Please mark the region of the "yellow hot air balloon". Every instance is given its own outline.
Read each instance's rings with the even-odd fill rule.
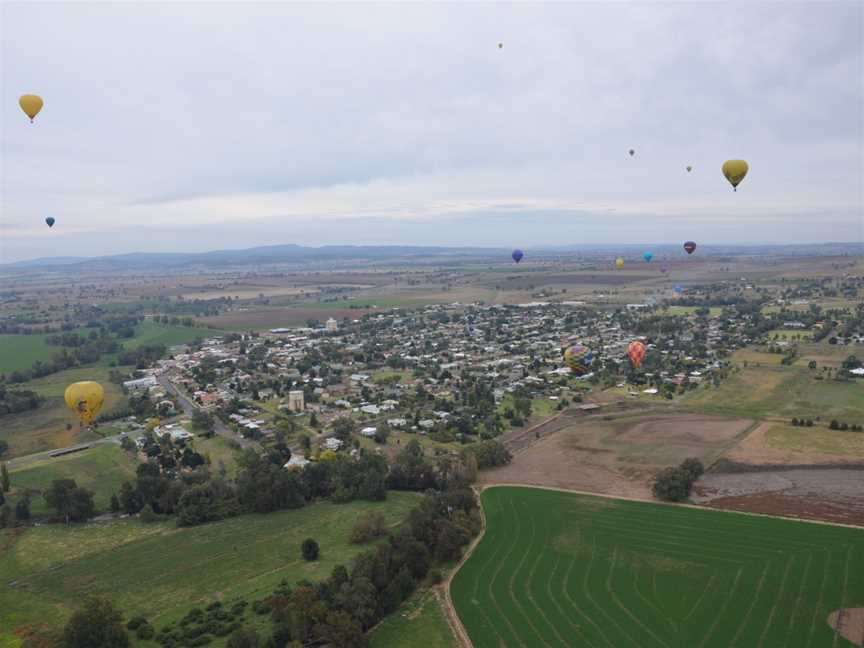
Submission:
[[[623,258],[617,258],[615,262],[615,268],[620,269],[624,267],[624,262]]]
[[[749,166],[747,162],[743,160],[728,160],[722,164],[722,171],[727,180],[729,181],[735,191],[737,191],[737,186],[745,177],[749,169]]]
[[[91,424],[103,405],[104,397],[104,389],[99,383],[92,381],[83,381],[70,384],[65,391],[64,398],[67,405],[78,417],[81,423],[85,425]]]
[[[43,99],[37,95],[24,94],[19,99],[19,105],[32,122],[36,116],[41,110],[43,106]]]

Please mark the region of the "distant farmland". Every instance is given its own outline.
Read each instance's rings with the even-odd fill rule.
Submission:
[[[201,323],[221,329],[232,330],[245,330],[266,329],[297,326],[305,326],[308,320],[313,319],[323,322],[331,317],[339,321],[345,317],[357,319],[370,312],[374,309],[329,308],[323,307],[241,310],[231,311],[218,315],[199,319]]]
[[[602,498],[520,487],[495,487],[482,492],[488,527],[481,543],[453,580],[452,593],[456,609],[476,648],[507,646],[626,646],[652,648],[819,647],[856,645],[836,635],[828,619],[839,608],[864,608],[864,531],[776,519]]]

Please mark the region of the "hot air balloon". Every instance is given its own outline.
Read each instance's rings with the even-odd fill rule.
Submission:
[[[31,124],[36,116],[41,110],[43,106],[43,100],[37,95],[24,94],[19,99],[19,104],[23,111],[30,118]]]
[[[645,262],[649,262],[651,261],[653,257],[653,253],[649,251],[646,251],[643,255],[643,260],[644,258]]]
[[[631,149],[629,150],[629,154],[631,157],[635,155],[635,150]]]
[[[693,171],[692,170],[692,166],[688,165],[687,167],[686,165],[686,170],[689,172]]]
[[[662,262],[659,268],[662,273],[664,273],[664,274],[668,272],[668,264],[667,264],[664,262],[663,264]]]
[[[517,249],[515,249],[512,253],[512,257],[514,261],[518,264],[521,260],[523,258],[524,254],[521,250]]]
[[[637,340],[630,343],[628,347],[628,355],[631,363],[634,369],[638,369],[640,366],[646,354],[646,347],[642,342]]]
[[[749,169],[749,166],[747,162],[743,160],[728,160],[722,164],[722,171],[724,175],[733,187],[734,191],[737,191],[737,186],[745,177]]]
[[[692,254],[695,250],[697,246],[695,242],[691,241],[686,241],[683,245],[684,250],[689,254]]]
[[[593,361],[593,352],[587,347],[578,343],[567,347],[564,352],[564,360],[566,364],[571,371],[578,376],[585,375],[589,371]]]
[[[618,257],[615,261],[615,268],[620,269],[624,267],[624,262],[623,258]]]
[[[49,228],[53,227],[55,220],[53,217],[47,217],[45,220],[46,224],[50,227]]]
[[[678,284],[676,284],[673,289],[674,292],[678,294],[679,294],[683,293],[683,289],[684,290],[682,286]]]
[[[498,43],[498,48],[501,49],[503,48],[503,43],[501,42]]]
[[[104,400],[104,389],[99,383],[92,381],[83,381],[70,384],[65,391],[64,398],[67,405],[78,417],[80,421],[83,425],[90,425],[100,410]]]

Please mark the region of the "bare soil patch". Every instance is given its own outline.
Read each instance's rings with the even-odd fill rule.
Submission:
[[[697,448],[711,447],[730,441],[749,427],[753,423],[748,419],[732,419],[716,416],[676,415],[646,419],[628,428],[616,437],[618,441],[627,441],[636,443],[655,442],[665,442]]]
[[[828,618],[828,624],[836,632],[856,646],[864,647],[864,607],[857,608],[845,608],[832,612]]]
[[[788,470],[771,470],[741,473],[710,473],[703,476],[695,485],[692,501],[712,507],[864,526],[864,470],[837,468],[799,468]]]

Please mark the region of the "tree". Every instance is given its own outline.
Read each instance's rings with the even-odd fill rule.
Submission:
[[[129,515],[133,515],[139,512],[143,507],[143,502],[137,490],[136,490],[129,481],[122,483],[119,498],[122,510]]]
[[[680,466],[682,470],[689,474],[691,481],[695,482],[704,472],[704,467],[701,461],[697,458],[691,458],[684,459]]]
[[[72,615],[63,632],[64,648],[127,648],[130,644],[129,635],[122,623],[122,614],[109,600],[101,598],[92,598],[85,602],[84,606]]]
[[[383,514],[375,512],[368,512],[360,515],[354,524],[349,536],[349,542],[356,544],[364,543],[374,538],[382,536],[386,533],[386,522]]]
[[[30,510],[30,500],[28,496],[26,496],[18,501],[15,507],[15,516],[17,520],[23,522],[29,520],[31,515]]]
[[[812,371],[817,369],[817,363],[815,360],[811,360],[808,364],[808,369]]]
[[[68,523],[71,506],[71,494],[77,488],[77,484],[74,479],[57,479],[52,481],[50,486],[43,496],[48,505],[56,510],[59,515],[65,517]]]
[[[258,648],[260,645],[259,637],[257,631],[251,628],[240,628],[233,633],[226,644],[227,648]]]
[[[303,558],[308,561],[315,561],[319,556],[319,545],[313,538],[306,538],[301,545],[301,553]]]
[[[688,498],[691,492],[692,484],[689,473],[678,467],[672,467],[664,469],[657,474],[653,487],[653,494],[659,499],[669,501],[682,501]]]
[[[4,462],[0,467],[0,489],[5,492],[9,492],[11,487],[9,474],[6,462]]]
[[[118,497],[116,493],[112,493],[110,500],[110,511],[113,513],[119,513],[121,509],[120,502]]]
[[[206,432],[212,431],[214,427],[214,420],[211,414],[201,409],[196,408],[193,413],[192,418],[192,425],[197,429]]]
[[[4,440],[0,440],[0,456],[4,455],[8,450],[8,444],[9,443]]]

